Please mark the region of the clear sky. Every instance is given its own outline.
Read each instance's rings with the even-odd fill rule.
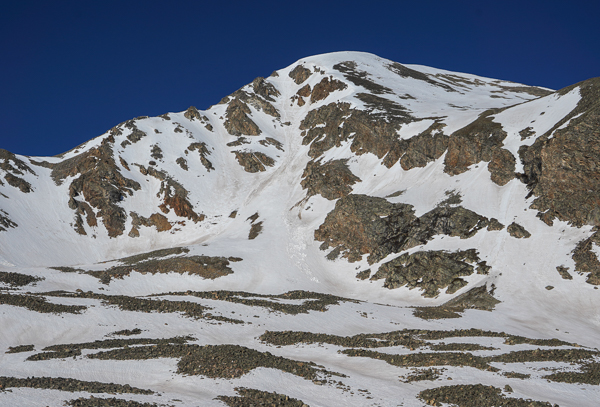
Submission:
[[[0,148],[24,155],[56,155],[99,135],[120,122],[142,115],[154,116],[170,111],[182,111],[191,105],[205,109],[258,76],[265,76],[306,56],[335,51],[365,51],[402,63],[418,64],[557,89],[600,75],[600,1],[586,1],[460,1],[397,0],[293,1],[129,1],[3,1],[0,12]]]

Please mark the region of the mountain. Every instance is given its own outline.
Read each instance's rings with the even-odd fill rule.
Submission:
[[[292,406],[496,406],[596,406],[599,394],[600,291],[600,79],[591,79],[558,91],[416,65],[403,65],[367,53],[343,52],[308,57],[247,85],[208,108],[132,119],[57,157],[27,157],[0,150],[0,353],[0,405],[218,406],[279,405]]]

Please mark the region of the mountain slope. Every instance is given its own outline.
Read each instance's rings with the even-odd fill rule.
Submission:
[[[183,112],[130,120],[58,157],[22,157],[0,149],[0,259],[4,325],[2,366],[3,386],[17,388],[5,400],[33,405],[41,391],[57,406],[70,397],[42,380],[15,385],[17,378],[50,376],[129,385],[164,395],[122,396],[131,401],[176,402],[180,405],[239,405],[263,398],[275,400],[274,390],[309,405],[397,405],[398,397],[406,405],[470,399],[469,394],[591,405],[597,394],[598,289],[600,274],[598,222],[598,82],[595,78],[558,91],[414,65],[403,65],[365,53],[343,52],[306,58],[265,78],[259,78],[203,112],[193,107]],[[93,385],[77,383],[78,397],[89,398]],[[440,377],[468,387],[442,387],[433,380]],[[566,363],[576,363],[581,373],[565,371]],[[509,382],[514,394],[499,392]]]

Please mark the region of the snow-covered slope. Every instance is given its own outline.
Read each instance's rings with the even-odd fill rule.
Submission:
[[[364,53],[344,52],[309,57],[255,81],[202,112],[194,107],[182,112],[130,120],[58,157],[22,157],[0,149],[0,270],[2,323],[0,373],[1,405],[58,405],[72,399],[71,405],[95,405],[89,393],[98,393],[116,406],[109,393],[122,393],[118,399],[167,405],[247,405],[266,400],[277,405],[419,405],[446,402],[461,405],[496,405],[510,397],[529,406],[529,399],[564,405],[595,405],[600,394],[596,345],[600,339],[600,253],[599,166],[600,83],[591,80],[557,91],[415,65],[404,65]],[[118,387],[127,384],[153,393]]]

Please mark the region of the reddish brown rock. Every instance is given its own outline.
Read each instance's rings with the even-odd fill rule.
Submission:
[[[311,103],[325,99],[331,93],[337,90],[342,90],[347,88],[346,84],[338,80],[327,77],[322,79],[319,83],[315,85],[310,98]]]
[[[312,74],[310,70],[306,68],[301,65],[297,65],[293,70],[291,70],[288,76],[293,79],[295,83],[299,85],[300,84],[307,80]]]
[[[123,234],[127,217],[126,213],[118,203],[141,188],[137,182],[125,177],[121,174],[113,156],[112,146],[114,142],[113,135],[103,139],[100,145],[76,156],[56,164],[47,164],[52,170],[52,179],[58,184],[68,177],[75,177],[69,188],[69,207],[75,211],[75,223],[77,232],[84,234],[82,215],[86,214],[88,226],[96,226],[96,217],[100,217],[107,230],[110,237],[115,237]],[[97,208],[95,216],[91,208]]]
[[[158,213],[153,213],[149,218],[150,223],[153,224],[156,228],[158,232],[166,231],[171,229],[172,225],[168,222],[167,218],[163,215]]]
[[[515,178],[515,167],[516,161],[512,153],[505,149],[501,148],[497,148],[493,150],[491,159],[488,165],[488,169],[491,174],[491,180],[495,183],[501,186],[505,185],[510,181]]]
[[[261,130],[248,116],[251,112],[250,108],[244,103],[237,98],[234,98],[229,104],[226,110],[226,119],[224,126],[228,133],[235,136],[248,135],[255,136],[261,134]]]

